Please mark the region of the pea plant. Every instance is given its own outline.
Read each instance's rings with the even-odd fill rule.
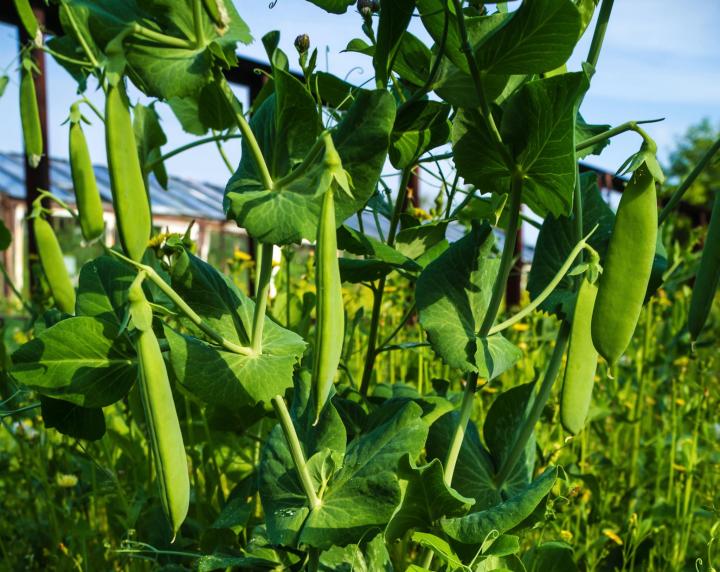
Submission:
[[[123,447],[139,447],[138,467],[150,463],[129,506],[154,507],[163,514],[155,553],[196,558],[199,569],[384,570],[546,570],[566,555],[566,547],[550,541],[528,556],[523,541],[552,516],[554,500],[566,495],[564,471],[534,437],[537,422],[560,422],[568,439],[583,432],[597,376],[613,377],[632,338],[643,308],[660,286],[669,261],[658,229],[711,156],[714,148],[658,214],[658,191],[664,180],[652,139],[636,119],[616,127],[585,122],[579,108],[593,81],[613,0],[524,0],[520,3],[449,0],[358,0],[358,37],[346,49],[366,55],[374,70],[374,86],[356,86],[317,67],[317,52],[304,34],[295,40],[301,77],[293,73],[276,31],[261,36],[272,71],[249,109],[242,108],[223,75],[237,64],[236,48],[253,40],[231,0],[57,1],[62,30],[45,42],[26,0],[14,0],[32,42],[21,53],[21,114],[28,160],[33,164],[44,154],[34,89],[32,51],[47,50],[77,82],[79,93],[96,86],[105,96],[104,112],[82,96],[68,114],[69,153],[77,211],[43,191],[31,215],[48,295],[29,340],[11,356],[11,380],[39,396],[44,424],[84,443],[121,434]],[[161,147],[167,142],[155,107],[167,104],[186,131],[200,137],[195,145],[241,137],[242,156],[225,189],[224,211],[257,242],[252,299],[232,279],[194,254],[190,236],[154,232],[148,184],[169,182]],[[103,123],[119,244],[82,266],[76,288],[64,266],[61,246],[47,217],[52,200],[72,212],[88,245],[104,240],[102,209],[83,123]],[[604,203],[594,174],[579,174],[579,159],[602,152],[613,136],[628,131],[638,134],[639,150],[618,170],[629,178],[616,213]],[[716,202],[691,304],[689,328],[693,340],[701,336],[720,276],[720,216]],[[525,206],[542,219],[524,307],[502,307]],[[511,334],[538,310],[554,317],[558,323],[532,376],[510,387],[507,376],[529,358]],[[405,379],[390,385],[380,360],[430,346],[447,379]],[[441,173],[440,196],[427,221],[409,203],[408,183],[418,167]],[[310,264],[314,285],[304,296],[293,292],[291,262],[306,242],[314,245]],[[384,303],[394,287],[404,290],[402,318],[392,332],[382,328]],[[270,297],[275,247],[282,247],[283,309]],[[570,70],[567,63],[582,34],[592,35],[590,50],[580,69]],[[345,13],[352,0],[310,0],[331,14]],[[561,376],[559,421],[543,416]],[[498,392],[488,411],[477,410],[477,393],[487,388]],[[123,524],[129,529],[139,526],[148,513],[129,507]],[[394,343],[400,330],[417,327],[423,332],[416,342]],[[421,23],[434,45],[430,47],[408,30],[411,22]],[[143,105],[127,95],[130,83],[154,103]],[[463,229],[463,236],[451,244],[445,236],[449,225]],[[240,479],[221,458],[249,466]],[[377,232],[365,232],[362,213],[372,213]],[[348,311],[361,291],[368,308]],[[439,165],[451,158],[451,176]]]

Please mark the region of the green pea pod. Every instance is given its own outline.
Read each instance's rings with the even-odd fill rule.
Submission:
[[[39,111],[34,81],[30,69],[24,65],[21,68],[20,95],[20,110],[25,149],[26,154],[29,162],[32,167],[37,167],[41,159],[43,152],[43,142]]]
[[[186,518],[189,506],[190,488],[187,463],[182,435],[165,364],[158,341],[152,327],[152,310],[142,290],[141,276],[134,281],[129,290],[129,297],[132,320],[138,334],[136,344],[140,372],[139,385],[152,453],[154,459],[162,506],[171,527],[174,539],[182,523]]]
[[[583,429],[591,401],[598,358],[598,353],[593,344],[591,334],[591,326],[594,307],[598,289],[597,285],[589,281],[587,277],[583,277],[576,299],[570,336],[567,359],[562,390],[561,405],[561,421],[564,428],[572,434],[577,434]]]
[[[38,22],[30,4],[30,0],[14,0],[14,4],[19,17],[22,24],[30,38],[37,44],[41,44],[42,37]]]
[[[66,267],[60,245],[50,223],[38,215],[33,220],[33,226],[39,255],[42,267],[57,307],[64,313],[73,314],[75,310],[75,291]]]
[[[655,181],[644,162],[633,174],[623,193],[618,209],[604,264],[604,269],[599,282],[598,292],[592,318],[592,338],[595,348],[610,364],[614,364],[629,345],[640,315],[651,273],[656,247],[658,214]]]
[[[126,98],[121,84],[109,88],[106,99],[106,142],[111,189],[121,245],[127,255],[135,261],[140,261],[146,249],[151,232],[152,217],[150,207],[138,154],[134,131]]]
[[[69,133],[69,151],[71,172],[82,234],[86,241],[93,241],[104,234],[103,208],[84,132],[79,121],[71,122]]]
[[[692,294],[689,312],[688,327],[692,340],[697,339],[708,318],[720,279],[720,197],[716,195],[714,201],[711,217],[695,282]]]
[[[341,282],[337,253],[337,238],[333,190],[331,186],[324,195],[317,237],[316,260],[317,319],[315,352],[313,366],[313,382],[316,398],[316,414],[318,418],[330,395],[341,354],[344,335],[344,311]]]

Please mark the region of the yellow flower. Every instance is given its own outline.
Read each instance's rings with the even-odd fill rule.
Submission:
[[[411,215],[420,220],[431,220],[432,216],[428,212],[423,209],[418,207],[410,208]]]
[[[687,367],[687,366],[689,362],[689,358],[686,356],[681,356],[673,361],[673,365],[675,365],[681,367]]]
[[[571,532],[567,530],[563,530],[560,532],[560,536],[565,542],[569,542],[572,540],[573,536],[572,532]]]
[[[77,476],[70,474],[58,474],[56,477],[56,481],[58,485],[62,488],[71,488],[77,485],[78,481]]]
[[[12,335],[14,342],[20,345],[25,344],[28,340],[29,342],[29,337],[27,333],[23,331],[19,330],[16,330]]]
[[[234,256],[235,260],[244,261],[248,261],[252,259],[252,257],[247,253],[239,249],[235,249],[234,254]]]
[[[617,544],[619,545],[623,545],[623,541],[622,540],[615,532],[610,529],[605,528],[607,529],[603,529],[602,533],[607,537]]]
[[[520,323],[520,322],[513,325],[512,328],[515,331],[524,332],[529,330],[529,325],[525,323]]]

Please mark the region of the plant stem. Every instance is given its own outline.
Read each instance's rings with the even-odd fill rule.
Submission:
[[[447,3],[443,3],[445,15],[443,29],[435,60],[430,71],[427,79],[422,87],[414,92],[408,99],[408,102],[413,102],[428,93],[435,79],[444,55],[446,42],[448,34],[450,17],[449,10]]]
[[[66,2],[63,6],[65,13],[78,41],[94,68],[101,67],[98,61],[80,30],[74,15],[73,10]]]
[[[137,36],[156,42],[165,46],[190,50],[195,49],[195,46],[186,39],[170,36],[143,26],[135,22],[132,27],[132,33]]]
[[[225,135],[216,135],[196,140],[170,151],[148,163],[145,167],[145,172],[148,173],[152,171],[156,166],[175,156],[193,148],[203,145],[207,143],[229,140],[244,137],[240,134],[227,134]]]
[[[505,236],[505,242],[501,256],[500,267],[494,284],[490,302],[478,334],[481,338],[486,337],[496,318],[504,294],[505,288],[512,265],[517,234],[519,227],[523,180],[520,174],[514,173],[512,178],[510,196],[508,205],[510,216]]]
[[[596,68],[600,52],[604,39],[613,6],[614,0],[603,0],[591,43],[589,50],[588,56],[586,61],[592,66],[593,70]]]
[[[86,104],[104,124],[105,120],[103,113],[86,97],[84,97],[79,101]]]
[[[599,134],[584,140],[577,144],[575,148],[576,152],[581,151],[598,143],[606,140],[628,131],[632,131],[639,132],[639,125],[643,124],[659,122],[664,120],[664,118],[650,120],[632,121],[626,122],[616,127],[610,129]]]
[[[273,189],[273,181],[261,150],[253,132],[243,114],[241,110],[236,109],[234,95],[226,80],[223,80],[222,87],[230,111],[234,113],[237,125],[242,135],[244,143],[247,144],[249,150],[253,157],[265,188],[269,189]]]
[[[460,411],[460,417],[449,447],[445,464],[444,480],[447,485],[451,486],[457,462],[464,438],[467,427],[469,421],[473,410],[474,398],[477,386],[477,374],[471,373],[464,393]]]
[[[275,186],[281,188],[296,180],[306,173],[315,164],[317,159],[320,154],[332,141],[328,142],[326,138],[331,137],[327,131],[324,131],[316,140],[301,163],[289,173],[285,176],[275,181]]]
[[[361,380],[360,391],[361,395],[366,396],[369,389],[369,385],[376,357],[378,352],[376,348],[379,325],[380,314],[386,281],[386,276],[383,276],[379,281],[378,285],[374,292],[373,304],[366,356]],[[412,170],[411,168],[407,168],[402,171],[401,180],[394,208],[390,222],[387,244],[392,246],[394,243],[400,216],[407,197],[407,186]]]
[[[202,0],[193,0],[193,20],[195,32],[195,47],[199,49],[205,45],[205,36],[203,28],[202,14],[203,14]]]
[[[587,241],[589,237],[595,230],[594,228],[591,233],[577,244],[573,249],[559,270],[541,293],[526,306],[516,314],[501,323],[494,326],[487,332],[489,336],[504,330],[518,322],[531,313],[551,294],[570,269],[577,258],[587,246]]]
[[[272,270],[272,265],[273,245],[262,243],[259,259],[259,271],[257,284],[255,306],[253,318],[251,345],[253,352],[257,354],[262,354],[262,339],[268,295],[270,286]]]
[[[216,140],[215,143],[217,149],[225,165],[231,174],[235,173],[234,172],[234,168],[225,151],[220,140]],[[216,135],[215,131],[212,132]]]
[[[158,288],[170,298],[173,302],[190,320],[194,324],[212,340],[229,351],[242,355],[252,356],[256,353],[250,348],[238,345],[226,339],[207,324],[202,319],[182,298],[172,287],[163,280],[151,266],[136,262],[126,257],[115,250],[107,249],[110,254],[117,257],[133,266],[140,271],[144,272],[147,278],[151,280]]]
[[[720,147],[720,137],[708,150],[703,157],[676,190],[663,208],[658,219],[659,226],[665,221],[670,213],[678,204],[684,195],[707,165]]]
[[[303,451],[290,415],[284,400],[282,396],[277,395],[271,399],[290,450],[291,455],[310,506],[311,510],[320,506],[321,502],[317,495],[305,460]]]
[[[0,260],[0,272],[2,273],[4,281],[10,288],[15,295],[21,303],[24,309],[32,316],[34,316],[34,312],[32,308],[29,304],[25,299],[22,294],[18,289],[9,275],[6,268],[4,264]]]
[[[523,181],[520,173],[514,173],[512,179],[509,204],[510,216],[501,258],[500,266],[486,314],[477,336],[483,338],[487,336],[497,315],[512,264],[518,228],[519,228],[522,189]],[[466,386],[461,407],[460,418],[453,434],[445,463],[445,483],[451,484],[463,440],[472,411],[475,392],[477,391],[478,377],[477,373],[471,373]]]
[[[89,61],[80,60],[68,57],[53,50],[44,44],[41,49],[55,58],[59,60],[65,61],[71,64],[83,67],[92,67],[92,63]]]
[[[546,404],[562,363],[562,358],[569,338],[570,326],[567,322],[563,321],[556,337],[555,346],[551,356],[540,388],[532,404],[530,411],[524,421],[516,437],[511,450],[498,471],[494,479],[497,488],[501,489],[520,458],[539,418]]]
[[[469,42],[461,0],[453,0],[458,24],[458,29],[461,41],[461,50],[465,55],[479,101],[481,111],[491,135],[498,149],[502,155],[508,167],[512,166],[513,162],[508,150],[502,142],[502,138],[496,125],[491,110],[490,106],[482,86],[482,79],[479,71],[477,65],[472,47]]]

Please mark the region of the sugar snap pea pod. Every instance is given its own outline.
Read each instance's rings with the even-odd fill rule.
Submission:
[[[32,71],[24,64],[21,68],[20,95],[20,110],[25,149],[29,162],[32,167],[37,167],[43,154],[43,142],[39,112],[34,81],[32,75]]]
[[[151,213],[137,150],[134,132],[127,101],[121,84],[109,88],[106,99],[106,142],[111,188],[114,208],[117,220],[120,241],[125,252],[133,260],[140,261],[146,249],[151,231]]]
[[[79,121],[71,121],[69,132],[69,152],[71,172],[82,234],[86,241],[90,241],[96,239],[102,235],[104,231],[103,211],[102,204],[88,148],[84,132]],[[77,105],[73,105],[73,111],[77,112]]]
[[[313,377],[316,400],[316,413],[318,418],[330,394],[341,355],[344,333],[344,312],[341,282],[337,254],[336,224],[333,189],[329,187],[323,198],[320,222],[318,228],[316,258],[317,323],[316,330],[316,343],[313,367]]]
[[[584,426],[591,400],[598,357],[598,353],[593,344],[591,334],[591,323],[598,287],[584,276],[577,294],[573,316],[566,366],[562,390],[561,405],[561,421],[564,428],[572,434],[578,434]]]
[[[189,507],[190,486],[184,444],[165,364],[158,341],[152,327],[152,309],[145,296],[141,286],[143,274],[140,274],[130,287],[128,295],[132,320],[137,332],[136,344],[139,366],[139,388],[143,404],[150,443],[159,486],[162,506],[173,532],[173,540],[185,518]]]
[[[62,251],[57,238],[50,223],[41,217],[37,215],[33,220],[33,225],[38,252],[42,267],[57,307],[63,312],[73,314],[75,310],[75,291],[65,264]]]
[[[688,327],[692,340],[697,339],[708,318],[720,279],[720,197],[716,194],[700,263],[692,293],[689,312]]]
[[[37,19],[33,11],[29,0],[14,0],[14,4],[20,20],[28,35],[36,44],[41,44],[42,36]]]
[[[644,162],[633,174],[622,195],[608,247],[603,272],[600,278],[597,296],[592,319],[592,338],[595,348],[610,364],[614,364],[629,345],[640,315],[650,276],[656,248],[657,228],[657,201],[654,178]]]

